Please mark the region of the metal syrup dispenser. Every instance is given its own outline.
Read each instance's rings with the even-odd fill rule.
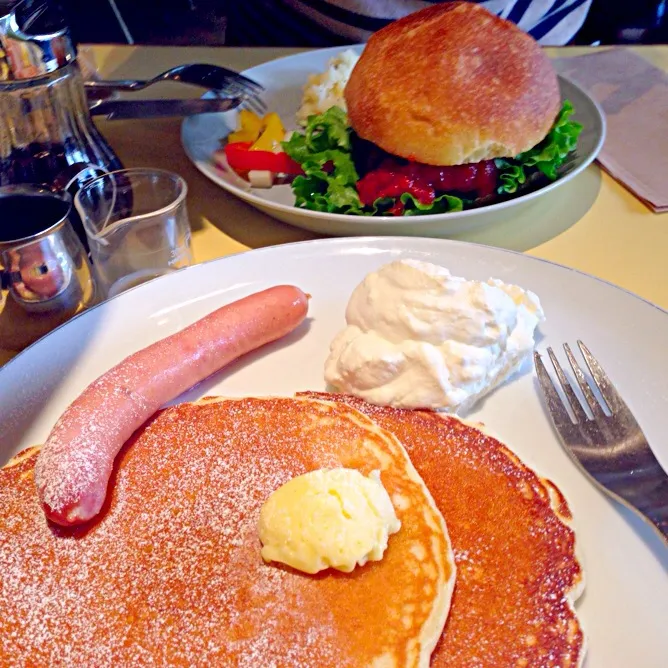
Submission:
[[[95,127],[90,116],[76,49],[63,17],[45,0],[22,0],[3,16],[2,7],[8,4],[0,1],[0,148],[0,186],[15,184],[38,184],[57,188],[59,183],[68,182],[72,174],[91,165],[108,172],[122,168],[120,161]],[[84,181],[91,176],[84,171],[80,181]]]

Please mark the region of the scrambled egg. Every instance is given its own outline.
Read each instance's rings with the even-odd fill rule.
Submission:
[[[305,87],[301,106],[297,113],[297,121],[304,126],[309,116],[323,113],[333,106],[338,106],[347,111],[344,96],[344,90],[353,69],[359,58],[353,50],[349,49],[340,53],[329,61],[327,70],[323,73],[310,75]]]

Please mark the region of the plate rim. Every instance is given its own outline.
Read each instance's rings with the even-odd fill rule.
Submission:
[[[368,236],[348,236],[306,240],[274,244],[254,249],[240,250],[226,255],[190,265],[132,287],[112,297],[103,300],[76,314],[71,318],[57,326],[22,350],[0,367],[0,381],[8,367],[27,354],[35,347],[56,332],[112,301],[120,299],[125,295],[145,287],[169,276],[195,269],[199,267],[224,262],[229,259],[248,254],[260,254],[300,246],[316,245],[327,246],[346,245],[361,246],[370,244],[395,242],[410,243],[424,241],[433,243],[486,249],[495,252],[517,256],[542,264],[546,264],[575,273],[587,279],[593,279],[644,303],[668,317],[668,310],[628,289],[584,271],[542,257],[530,255],[524,252],[475,242],[454,239],[419,236],[385,235],[370,235]]]
[[[196,158],[189,149],[185,139],[188,124],[200,114],[182,119],[180,130],[181,148],[192,165],[210,181],[227,192],[261,210],[268,210],[286,215],[302,215],[314,221],[329,221],[334,224],[343,223],[362,228],[381,224],[396,227],[406,224],[406,217],[388,216],[354,216],[349,214],[333,213],[310,210],[264,199],[250,190],[246,190],[228,182],[221,183],[222,178],[216,178],[216,168],[210,164]],[[600,104],[578,84],[567,77],[556,72],[557,79],[575,88],[595,109],[601,130],[594,147],[579,165],[562,177],[528,193],[510,199],[463,211],[429,214],[412,217],[425,224],[434,223],[445,220],[464,220],[487,214],[492,215],[510,208],[528,203],[570,181],[577,176],[594,162],[602,149],[607,135],[607,123],[606,116]],[[317,49],[310,49],[272,59],[246,69],[239,73],[252,78],[255,69],[279,62],[301,57],[305,54],[338,52],[352,48],[364,48],[363,43]],[[210,96],[211,92],[203,94],[204,98]],[[291,225],[299,226],[296,222]]]

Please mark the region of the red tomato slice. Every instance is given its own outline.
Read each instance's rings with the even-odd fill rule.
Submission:
[[[269,151],[253,150],[249,150],[252,143],[246,142],[227,143],[224,149],[227,160],[230,166],[235,170],[241,172],[247,172],[253,170],[266,170],[275,173],[302,174],[303,170],[299,164],[293,160],[284,152],[274,153]]]

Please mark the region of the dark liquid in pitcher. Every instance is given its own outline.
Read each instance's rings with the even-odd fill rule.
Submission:
[[[0,196],[0,242],[19,240],[32,236],[49,228],[66,216],[69,208],[67,203],[55,197],[35,195],[11,194],[4,196]]]
[[[27,184],[50,187],[55,187],[56,190],[62,190],[77,173],[82,173],[70,186],[68,192],[72,197],[84,182],[96,174],[90,171],[80,172],[87,166],[85,162],[71,164],[68,160],[68,152],[72,160],[72,155],[76,155],[71,145],[56,143],[42,143],[34,142],[25,147],[14,149],[7,158],[0,158],[0,186],[20,184]],[[73,207],[69,216],[72,225],[88,253],[89,247],[82,222]],[[22,226],[26,224],[27,216],[16,216],[15,220]],[[18,229],[15,238],[29,236],[29,231],[24,234]],[[4,219],[0,212],[0,226]],[[118,166],[113,164],[112,169]]]
[[[80,175],[69,185],[68,192],[73,198],[78,189],[89,179],[100,174],[91,169],[87,170],[88,163],[97,164],[71,138],[64,143],[52,142],[34,142],[24,147],[16,148],[6,157],[0,157],[0,186],[20,184],[28,184],[51,187],[61,191],[78,174]],[[83,225],[73,206],[69,216],[74,229],[88,253],[89,247]],[[110,148],[105,170],[109,171],[123,169],[120,161],[113,155]],[[101,136],[97,142],[100,147],[107,146]],[[15,220],[24,221],[25,217],[20,217]],[[0,215],[0,225],[3,220]]]

